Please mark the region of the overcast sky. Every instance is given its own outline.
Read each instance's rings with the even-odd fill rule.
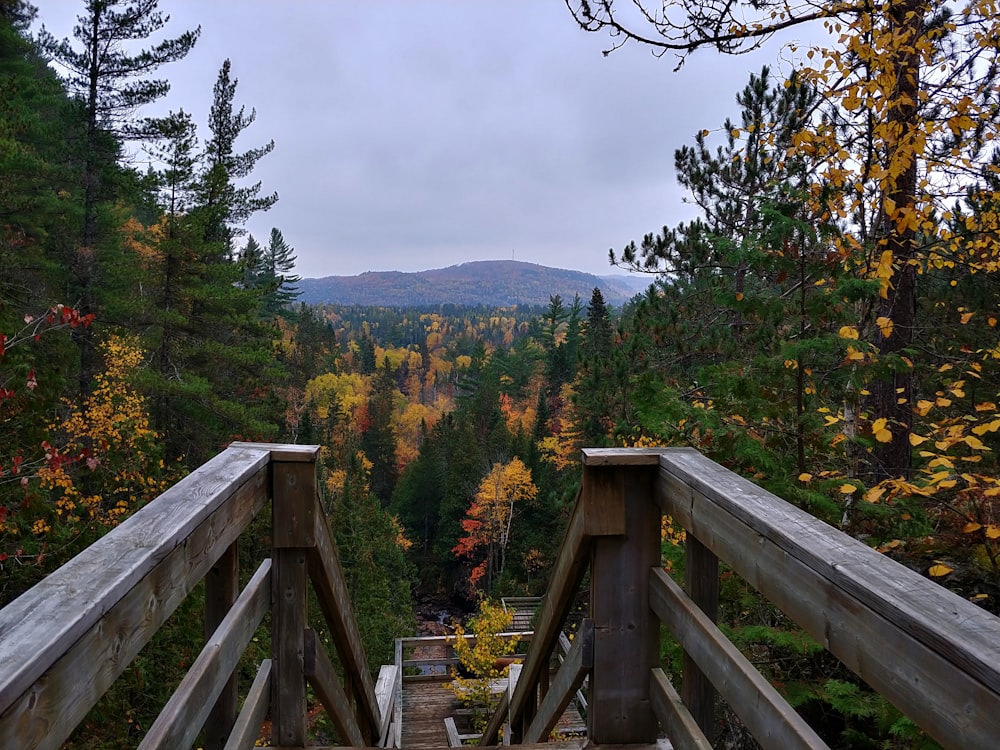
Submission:
[[[486,259],[514,259],[606,275],[615,271],[607,265],[607,250],[692,216],[673,173],[673,151],[703,128],[716,129],[727,116],[738,116],[734,95],[765,62],[787,73],[786,55],[777,43],[754,55],[725,59],[708,50],[695,54],[678,74],[671,58],[658,59],[638,47],[603,56],[609,38],[580,31],[560,0],[160,0],[160,8],[172,17],[165,36],[201,25],[201,39],[187,58],[159,69],[171,83],[170,95],[150,115],[183,108],[205,123],[218,70],[227,57],[238,80],[237,103],[256,110],[257,120],[236,143],[241,151],[275,140],[275,150],[259,162],[253,177],[280,196],[275,208],[252,219],[247,228],[262,243],[276,226],[296,252],[300,276],[354,275],[369,270],[415,271]],[[83,0],[31,0],[39,9],[39,21],[58,37],[69,36]],[[198,128],[202,142],[210,135],[204,125]]]

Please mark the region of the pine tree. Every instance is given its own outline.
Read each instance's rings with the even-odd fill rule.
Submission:
[[[301,278],[291,273],[295,266],[295,257],[293,248],[289,246],[277,228],[272,228],[268,245],[263,252],[261,267],[262,272],[259,283],[265,291],[265,311],[272,316],[282,312],[288,313],[299,293],[295,285]]]
[[[100,260],[101,238],[98,223],[98,203],[106,197],[102,184],[102,171],[119,158],[118,138],[138,138],[146,135],[145,128],[134,119],[137,110],[165,95],[170,87],[166,81],[148,78],[149,74],[163,64],[181,59],[192,49],[200,33],[200,27],[133,53],[125,51],[133,42],[145,42],[166,25],[169,18],[157,10],[158,0],[87,0],[73,35],[81,48],[74,47],[69,39],[57,40],[43,27],[38,37],[41,46],[66,73],[66,83],[71,93],[79,98],[85,106],[87,126],[84,148],[84,212],[81,242],[68,261],[80,294],[80,309],[85,315],[95,312],[97,303],[95,286]],[[79,377],[81,398],[87,394],[95,371],[96,359],[91,328],[78,335],[81,352],[81,364]]]
[[[206,145],[204,171],[201,177],[200,192],[200,204],[205,216],[205,238],[212,252],[211,262],[223,262],[233,255],[233,238],[241,232],[240,227],[256,212],[269,209],[278,199],[277,193],[261,196],[261,182],[246,186],[238,186],[239,182],[249,177],[259,160],[274,149],[274,141],[241,153],[236,151],[236,139],[256,120],[256,112],[252,109],[248,114],[243,106],[234,112],[234,103],[238,80],[231,77],[231,61],[226,59],[221,68],[213,90],[214,96],[209,118],[210,137]]]

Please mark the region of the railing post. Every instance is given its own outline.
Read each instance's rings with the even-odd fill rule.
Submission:
[[[719,560],[713,552],[688,532],[685,542],[685,586],[687,595],[714,623],[717,619],[719,596]],[[714,734],[714,716],[716,691],[712,684],[688,654],[684,652],[682,662],[682,684],[680,693],[682,700],[704,734],[711,740]]]
[[[650,670],[659,663],[659,621],[649,607],[648,582],[651,568],[660,564],[660,512],[653,500],[657,469],[656,458],[645,458],[637,464],[631,456],[619,463],[614,456],[608,456],[603,465],[592,465],[589,459],[585,468],[583,501],[592,516],[619,516],[623,521],[625,534],[596,537],[592,548],[590,604],[594,630],[594,649],[588,709],[588,740],[594,744],[655,743],[658,729],[650,698]]]
[[[273,549],[272,640],[273,681],[272,706],[273,744],[284,747],[305,747],[307,733],[306,692],[304,669],[304,634],[306,626],[306,597],[308,570],[308,549],[315,546],[314,529],[314,514],[317,510],[315,469],[316,451],[288,457],[287,461],[272,457],[272,525]]]
[[[238,541],[234,541],[223,554],[205,577],[205,639],[208,640],[228,613],[239,595],[239,564]],[[235,724],[238,713],[238,680],[235,672],[227,682],[210,713],[205,725],[205,750],[222,750]]]

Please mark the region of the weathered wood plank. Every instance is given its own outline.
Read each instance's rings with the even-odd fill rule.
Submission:
[[[269,607],[271,591],[270,587],[271,561],[265,559],[211,637],[146,734],[139,746],[139,750],[170,749],[191,746],[208,718],[216,700],[223,690]]]
[[[1000,731],[1000,620],[822,522],[687,449],[674,449],[664,452],[658,496],[661,507],[849,667],[945,747],[992,748]]]
[[[205,578],[205,639],[207,644],[239,596],[239,543],[237,539],[212,567]],[[204,750],[222,750],[238,716],[238,675],[232,674],[219,694],[211,711],[204,723],[205,729]]]
[[[304,746],[307,731],[305,678],[304,673],[304,634],[306,626],[308,566],[308,555],[315,543],[315,517],[321,514],[316,497],[315,465],[310,462],[272,462],[272,541],[274,561],[274,590],[272,616],[273,695],[271,700],[273,730],[279,744],[291,746]]]
[[[114,606],[202,523],[249,482],[263,495],[266,476],[267,453],[260,451],[229,449],[190,474],[34,587],[0,610],[0,662],[4,667],[0,680],[0,713],[5,711],[74,643],[87,632]],[[224,548],[210,550],[213,562],[223,552]]]
[[[569,704],[588,672],[592,669],[594,661],[594,630],[592,620],[583,620],[568,654],[560,667],[535,716],[522,738],[527,743],[540,742],[547,737]]]
[[[309,572],[322,611],[335,643],[340,661],[349,677],[355,682],[355,695],[358,705],[357,711],[363,735],[367,737],[377,733],[380,723],[374,688],[356,621],[352,602],[346,585],[328,521],[323,513],[319,512],[314,516],[316,546],[309,553]]]
[[[588,738],[596,744],[628,744],[654,741],[658,733],[649,695],[649,671],[659,663],[659,622],[649,607],[648,569],[660,563],[660,511],[652,501],[658,469],[647,467],[585,467],[584,482],[592,481],[595,475],[606,474],[619,478],[609,483],[610,493],[593,500],[607,504],[624,504],[626,527],[624,536],[597,537],[592,546],[590,572],[590,605],[594,628],[594,664],[589,685]]]
[[[316,543],[315,537],[316,529],[315,516],[323,515],[316,497],[315,464],[302,462],[272,462],[273,501],[272,506],[272,544],[274,548],[313,548]]]
[[[261,727],[268,710],[271,690],[271,660],[267,659],[262,662],[248,693],[226,745],[224,750],[246,750],[254,745],[260,734]]]
[[[589,558],[587,554],[591,539],[585,532],[585,510],[579,496],[566,529],[557,560],[550,574],[548,591],[543,599],[536,622],[534,641],[525,660],[517,687],[509,703],[506,694],[501,699],[501,706],[494,714],[487,726],[480,745],[492,745],[496,743],[502,725],[507,719],[508,707],[515,727],[520,720],[530,697],[532,698],[542,670],[548,668],[549,657],[558,638],[567,610],[578,590]]]
[[[452,748],[463,746],[463,735],[459,734],[454,718],[450,716],[443,719],[448,746]]]
[[[557,652],[558,661],[562,663],[569,652],[571,647],[571,643],[568,638],[565,632],[561,632],[559,638],[558,644],[560,653]],[[588,702],[582,689],[587,686],[589,678],[585,676],[581,688],[577,690],[576,695],[577,706],[582,710],[586,712]]]
[[[659,455],[663,452],[664,448],[586,448],[582,451],[582,461],[584,466],[659,466]]]
[[[676,750],[712,750],[711,744],[661,669],[656,667],[651,674],[651,693],[654,710],[671,743]]]
[[[685,542],[685,581],[687,594],[691,601],[702,610],[710,621],[715,622],[717,618],[719,595],[719,564],[717,556],[697,539],[694,535],[689,533]],[[681,692],[682,699],[704,734],[710,738],[714,736],[715,688],[690,655],[684,652],[682,659],[683,674]]]
[[[316,463],[320,450],[320,446],[312,445],[280,444],[235,441],[230,444],[230,448],[241,448],[258,451],[267,451],[272,462],[293,462]]]
[[[651,568],[649,580],[650,606],[685,650],[720,692],[726,702],[741,719],[762,747],[777,750],[830,750],[804,720],[701,610],[692,603],[678,585],[660,567]]]
[[[272,723],[275,737],[280,745],[293,747],[304,746],[307,729],[304,663],[304,634],[306,626],[306,600],[307,570],[306,549],[283,548],[273,550],[274,560],[272,623]]]
[[[379,708],[380,722],[378,740],[380,744],[384,743],[393,716],[397,682],[401,679],[401,671],[394,665],[381,665],[379,675],[376,681],[375,688],[376,701]]]
[[[305,630],[305,653],[304,666],[306,675],[331,719],[340,737],[355,747],[363,747],[369,744],[363,737],[347,694],[339,681],[338,675],[323,647],[312,630]]]
[[[391,746],[397,748],[401,748],[402,728],[403,692],[403,686],[402,653],[403,648],[401,639],[396,639],[394,646],[394,663],[400,678],[396,684],[393,714],[393,728],[392,732],[394,736]]]
[[[43,663],[49,665],[45,674],[12,700],[0,717],[0,748],[57,748],[224,551],[232,544],[265,502],[267,470],[262,458],[237,451],[228,456],[241,466],[228,471],[213,460],[210,464],[219,470],[185,486],[189,494],[181,499],[170,491],[170,502],[145,517],[147,524],[132,524],[124,534],[115,534],[138,517],[141,512],[87,550],[103,550],[107,559],[86,557],[82,567],[71,563],[57,571],[60,583],[28,592],[33,603],[39,595],[51,595],[57,611],[43,602],[26,608],[27,621],[4,631],[0,641],[6,642],[12,629],[24,653],[8,655],[2,679],[7,690]],[[63,640],[74,628],[78,619],[90,620],[96,603],[80,598],[95,590],[109,609],[68,648]],[[174,512],[183,529],[194,516],[202,521],[176,538],[165,518]],[[130,581],[132,564],[148,572],[112,604],[123,581]],[[43,638],[51,636],[63,642],[64,652],[53,652]],[[243,478],[239,485],[219,488],[221,478]],[[116,538],[121,547],[107,548],[102,542]],[[216,509],[207,515],[197,509],[207,506]],[[257,468],[248,474],[244,470],[248,464]],[[34,625],[35,633],[24,631]]]

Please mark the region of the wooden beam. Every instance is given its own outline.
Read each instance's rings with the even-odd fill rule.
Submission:
[[[209,640],[140,743],[139,750],[166,750],[191,746],[211,713],[217,697],[223,690],[269,607],[271,562],[265,559]]]
[[[585,509],[579,495],[566,529],[557,559],[550,575],[548,589],[540,607],[536,622],[533,642],[528,652],[517,687],[509,703],[506,694],[501,698],[501,704],[490,719],[480,744],[484,746],[496,744],[501,727],[507,719],[507,712],[509,708],[516,735],[520,730],[520,723],[529,701],[534,695],[542,670],[548,668],[549,658],[556,643],[569,607],[578,591],[588,560],[587,552],[592,539],[585,531]]]
[[[321,446],[316,445],[279,444],[235,441],[230,444],[230,448],[239,448],[257,451],[266,451],[270,457],[270,461],[287,463],[292,462],[317,463]]]
[[[851,669],[945,747],[993,749],[1000,734],[1000,620],[963,599],[689,449],[669,449],[662,457],[658,499],[663,509]]]
[[[561,632],[558,643],[561,653],[557,653],[558,660],[561,664],[570,650],[571,644],[565,632]],[[578,707],[583,711],[586,711],[588,703],[586,697],[582,691],[587,685],[588,680],[586,675],[581,686],[576,693],[576,699]]]
[[[232,465],[214,460],[160,497],[0,612],[0,651],[4,668],[0,674],[0,690],[6,707],[0,715],[0,748],[58,748],[155,632],[246,527],[265,502],[266,454],[227,453]],[[12,698],[14,691],[39,669],[46,672]],[[90,628],[77,635],[80,622],[90,623]],[[146,574],[134,580],[136,570]]]
[[[394,646],[394,662],[400,677],[396,684],[393,714],[393,733],[394,737],[390,747],[401,748],[402,721],[403,671],[401,665],[402,662],[403,644],[401,639],[396,639]]]
[[[316,527],[315,517],[322,514],[316,495],[316,468],[313,463],[299,462],[272,462],[273,502],[272,511],[273,515],[272,542],[274,548],[312,548],[317,544],[314,535]]]
[[[625,535],[596,538],[592,546],[590,572],[590,605],[594,628],[594,665],[590,680],[588,719],[588,736],[595,744],[631,744],[655,741],[657,733],[657,724],[650,701],[649,672],[659,661],[659,622],[648,607],[648,569],[660,563],[660,512],[653,500],[657,469],[647,466],[613,466],[584,467],[584,484],[599,478],[606,492],[592,501],[608,505],[619,504],[625,509]]]
[[[195,529],[239,492],[264,495],[268,453],[231,448],[200,467],[0,611],[0,664],[4,665],[0,680],[0,713],[6,712],[20,696],[134,587],[160,565],[164,557],[193,534]],[[211,549],[199,548],[200,561],[209,556],[208,569],[232,541],[219,542],[219,534],[211,534]]]
[[[567,656],[560,667],[533,720],[523,736],[523,741],[528,743],[539,742],[548,737],[551,731],[571,701],[574,693],[578,690],[588,672],[592,669],[594,660],[594,632],[592,620],[586,619],[582,622]]]
[[[274,563],[272,618],[272,654],[273,670],[271,707],[274,735],[279,745],[293,747],[305,745],[307,731],[303,633],[306,627],[306,595],[307,573],[306,549],[273,549]]]
[[[680,587],[660,568],[651,568],[649,580],[650,605],[684,649],[721,693],[724,699],[763,747],[775,750],[830,750],[805,721],[701,610],[691,602]]]
[[[260,734],[263,721],[268,711],[271,689],[271,660],[267,659],[262,662],[248,693],[229,738],[223,750],[245,750],[249,747],[253,747]]]
[[[304,664],[305,674],[331,719],[342,741],[354,747],[364,747],[368,744],[363,737],[349,699],[340,682],[336,671],[329,659],[322,645],[318,643],[314,630],[305,630],[305,655]]]
[[[207,644],[228,613],[239,595],[239,543],[237,539],[212,567],[205,578],[205,639]],[[233,673],[219,694],[205,723],[204,750],[222,750],[238,716],[239,687],[237,674]]]
[[[663,448],[586,448],[581,450],[583,465],[588,467],[609,466],[659,466],[659,457],[664,450]]]
[[[304,746],[307,734],[306,697],[304,666],[304,634],[306,626],[308,565],[308,556],[315,544],[315,518],[320,514],[316,493],[316,468],[313,462],[301,461],[272,462],[272,538],[274,566],[274,590],[272,612],[272,656],[274,675],[271,700],[273,729],[279,745]]]
[[[674,750],[712,750],[712,746],[670,682],[660,668],[654,668],[651,673],[651,692],[654,710]]]
[[[685,581],[688,598],[714,623],[717,619],[719,596],[719,559],[692,534],[688,532],[685,543]],[[682,659],[682,678],[681,697],[704,734],[711,739],[715,733],[715,689],[711,682],[685,650]]]
[[[379,728],[379,735],[376,739],[380,745],[385,741],[392,720],[397,682],[401,680],[401,670],[394,665],[381,665],[379,674],[375,687],[375,693],[381,722]]]
[[[309,572],[322,611],[335,643],[340,661],[348,676],[354,683],[354,691],[358,706],[358,715],[363,735],[367,737],[376,735],[381,723],[373,685],[350,597],[336,550],[328,521],[321,511],[314,516],[315,526],[313,536],[317,544],[309,553]]]

